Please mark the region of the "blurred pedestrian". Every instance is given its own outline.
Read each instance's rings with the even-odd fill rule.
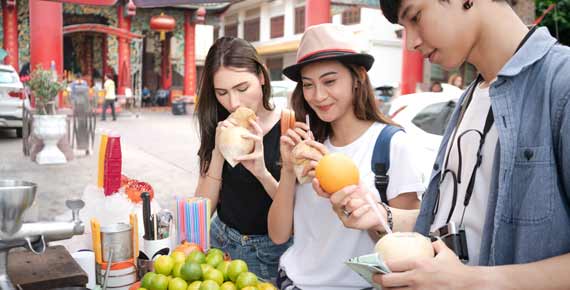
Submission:
[[[461,89],[463,89],[463,80],[462,76],[456,73],[455,73],[451,75],[448,80],[448,84],[450,84],[457,87]]]
[[[430,88],[430,92],[442,92],[443,90],[441,83],[438,81],[434,81],[431,86]]]
[[[115,83],[113,80],[113,75],[109,73],[105,75],[104,89],[105,91],[105,100],[103,104],[102,115],[102,121],[106,121],[106,111],[108,107],[110,107],[112,113],[113,121],[116,121],[115,107],[114,105],[117,98],[116,96],[115,89]]]

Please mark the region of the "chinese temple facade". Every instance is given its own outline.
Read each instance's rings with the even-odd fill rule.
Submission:
[[[2,29],[0,36],[0,45],[8,54],[3,63],[13,65],[16,70],[24,73],[40,65],[45,69],[53,69],[62,77],[79,74],[92,85],[102,80],[104,74],[110,73],[115,77],[119,94],[125,94],[127,87],[139,96],[143,85],[151,89],[179,90],[181,95],[194,96],[199,72],[208,48],[213,41],[214,33],[212,24],[219,22],[219,18],[230,5],[232,1],[178,0],[62,0],[54,1],[32,0],[0,0],[2,16],[0,22]]]

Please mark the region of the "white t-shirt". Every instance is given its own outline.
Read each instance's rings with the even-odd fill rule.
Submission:
[[[344,227],[342,223],[332,209],[330,201],[317,195],[310,184],[297,185],[296,189],[294,215],[294,244],[281,256],[280,265],[286,272],[288,277],[299,287],[304,290],[360,289],[370,287],[368,283],[345,265],[345,261],[356,256],[373,253],[374,244],[366,231],[356,230]],[[413,166],[415,150],[406,133],[398,132],[391,138],[390,155],[390,167],[387,173],[391,178],[387,190],[387,199],[392,199],[401,193],[410,192],[422,192],[426,189],[423,184],[421,172]],[[340,152],[350,156],[359,168],[361,184],[371,192],[378,193],[374,185],[374,175],[371,169],[371,162],[374,145],[378,136],[385,125],[380,123],[375,123],[361,136],[349,145],[342,147],[334,147],[327,138],[324,144],[330,152]]]
[[[493,124],[487,135],[483,146],[481,166],[476,170],[476,179],[470,201],[466,209],[463,223],[465,227],[469,257],[468,265],[478,265],[483,228],[485,220],[489,193],[491,186],[492,169],[498,138],[497,127]],[[449,146],[453,145],[449,158],[447,168],[458,174],[458,153],[457,138],[464,132],[470,129],[477,129],[482,133],[490,106],[489,87],[481,88],[480,84],[474,91],[472,100],[467,109],[456,133],[453,142],[448,143],[447,154]],[[461,138],[462,171],[461,182],[457,187],[457,202],[451,220],[459,226],[464,209],[464,202],[466,191],[476,160],[476,153],[479,147],[480,135],[475,132],[469,132]],[[432,232],[445,225],[452,205],[453,189],[453,180],[448,173],[440,187],[440,199],[439,208],[431,228]]]

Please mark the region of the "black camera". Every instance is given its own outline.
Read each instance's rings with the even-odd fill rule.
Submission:
[[[431,234],[432,239],[436,239],[439,237],[459,258],[463,263],[467,263],[469,260],[469,258],[466,237],[466,233],[464,228],[461,228],[456,225],[455,222],[449,222],[448,224],[441,227],[436,231]]]

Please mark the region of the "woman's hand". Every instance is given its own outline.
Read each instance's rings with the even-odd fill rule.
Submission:
[[[304,159],[309,160],[309,164],[305,167],[303,171],[302,176],[311,176],[314,180],[316,176],[315,171],[317,165],[321,158],[327,154],[328,150],[323,144],[313,140],[312,138],[312,134],[309,132],[310,135],[305,144],[310,146],[317,151],[303,151],[299,153],[299,156],[293,156],[296,158],[300,158]]]
[[[281,136],[280,141],[280,149],[282,164],[282,169],[293,171],[294,164],[295,158],[292,153],[293,149],[296,145],[304,140],[310,139],[312,137],[307,132],[309,128],[305,123],[299,122],[295,122],[295,129],[288,129],[286,133]]]
[[[214,151],[213,154],[216,153],[220,154],[219,148],[218,147],[220,143],[219,138],[220,138],[221,130],[237,126],[237,123],[233,118],[229,117],[226,120],[218,122],[218,124],[216,128],[215,139]]]
[[[263,132],[258,122],[259,118],[255,120],[249,120],[250,125],[253,130],[252,133],[244,134],[240,137],[254,141],[254,149],[252,153],[242,156],[236,157],[235,160],[240,163],[257,178],[259,179],[266,176],[270,174],[266,167],[264,159]]]
[[[317,193],[319,195],[330,200],[333,210],[337,215],[345,227],[354,229],[367,230],[379,227],[380,226],[380,222],[370,205],[365,199],[365,195],[370,194],[377,202],[378,198],[377,195],[367,192],[362,186],[350,185],[331,195],[323,191],[316,178],[313,181],[313,187]],[[376,203],[375,205],[386,220],[386,212],[384,208]]]

